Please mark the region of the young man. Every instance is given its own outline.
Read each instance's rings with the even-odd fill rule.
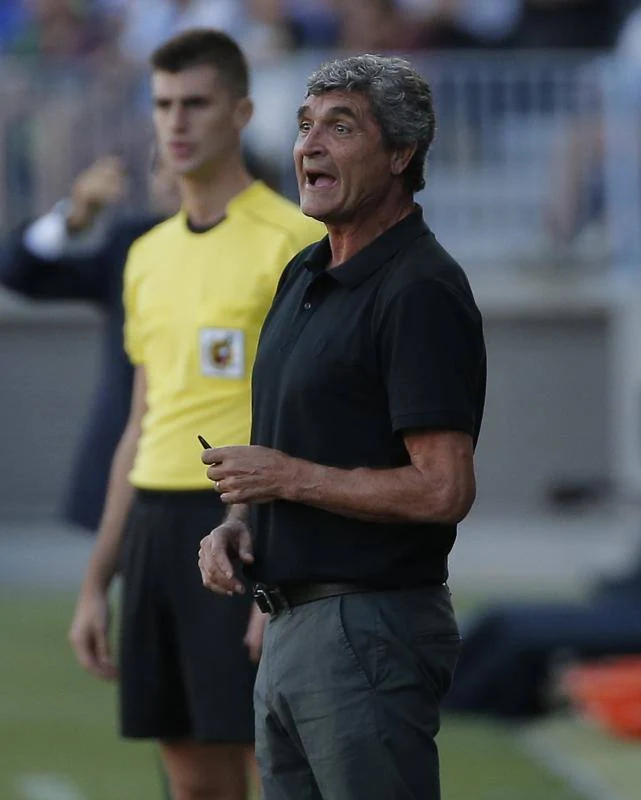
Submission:
[[[270,614],[256,687],[256,746],[265,800],[437,799],[440,795],[436,737],[439,727],[439,705],[450,683],[460,643],[447,585],[447,556],[475,496],[473,455],[483,413],[486,369],[481,318],[462,268],[436,242],[412,196],[424,186],[424,161],[435,130],[431,94],[425,80],[403,59],[363,55],[323,65],[309,80],[294,153],[303,212],[326,223],[329,236],[296,257],[286,269],[262,332],[253,375],[252,446],[210,448],[203,455],[208,475],[230,511],[226,521],[201,542],[200,565],[204,583],[218,594],[244,592],[230,559],[237,556],[250,567],[256,599]]]
[[[322,235],[321,226],[302,216],[296,207],[250,177],[241,155],[241,135],[252,114],[246,61],[234,41],[218,31],[194,30],[174,38],[154,53],[151,64],[155,130],[161,159],[176,175],[182,200],[182,211],[139,240],[131,250],[125,271],[125,340],[135,371],[130,418],[113,461],[106,505],[96,545],[79,597],[69,637],[80,663],[100,678],[120,678],[122,735],[158,739],[175,800],[244,799],[246,794],[245,761],[253,740],[252,689],[262,630],[258,613],[249,621],[251,600],[226,605],[202,587],[193,557],[198,541],[224,509],[199,468],[198,433],[217,443],[247,442],[250,424],[250,374],[260,329],[284,264],[301,248]],[[121,556],[124,583],[119,671],[112,660],[108,640],[108,591]]]

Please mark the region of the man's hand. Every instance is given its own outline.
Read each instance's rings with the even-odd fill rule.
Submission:
[[[206,449],[201,457],[204,464],[209,465],[206,476],[214,483],[214,487],[221,495],[222,501],[227,504],[258,503],[270,502],[276,499],[292,499],[290,494],[296,476],[297,466],[301,469],[304,463],[277,450],[259,446],[230,446]]]
[[[225,521],[201,540],[198,563],[201,573],[203,585],[215,593],[231,596],[235,593],[241,594],[245,593],[245,587],[234,573],[231,559],[238,558],[245,564],[253,563],[253,548],[249,529],[244,521],[229,516]]]
[[[267,620],[267,614],[261,612],[255,602],[252,607],[250,618],[245,636],[243,640],[249,651],[249,655],[252,662],[257,663],[260,659],[262,651],[262,647],[264,631]]]
[[[67,226],[70,233],[78,233],[92,224],[97,214],[106,206],[113,205],[122,200],[127,190],[127,181],[125,169],[121,159],[116,156],[110,156],[98,160],[78,176],[71,189],[71,208],[67,217]]]
[[[100,592],[96,592],[90,595],[82,593],[78,601],[68,637],[79,663],[92,674],[103,680],[115,680],[118,676],[118,671],[112,657],[109,641],[110,609],[106,595]]]

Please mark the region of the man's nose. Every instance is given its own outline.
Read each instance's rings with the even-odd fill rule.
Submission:
[[[187,123],[187,113],[185,108],[182,105],[178,104],[171,109],[170,118],[170,126],[173,131],[185,130]]]
[[[303,156],[311,156],[320,154],[324,152],[326,148],[325,143],[325,137],[321,129],[314,127],[305,136],[300,143],[300,149]]]

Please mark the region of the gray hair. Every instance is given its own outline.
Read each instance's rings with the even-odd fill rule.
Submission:
[[[430,87],[423,77],[403,58],[365,54],[331,61],[324,64],[310,76],[307,82],[307,95],[320,95],[333,90],[360,92],[368,98],[372,113],[380,128],[384,143],[391,150],[415,144],[416,150],[403,175],[406,188],[413,194],[425,186],[425,160],[435,132],[435,118]]]

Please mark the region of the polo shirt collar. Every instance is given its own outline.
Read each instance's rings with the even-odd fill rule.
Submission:
[[[303,262],[305,267],[315,275],[324,272],[341,284],[348,286],[356,286],[363,282],[391,258],[398,250],[409,242],[430,230],[424,221],[422,208],[416,203],[414,211],[383,233],[344,263],[331,269],[326,269],[331,257],[330,242],[327,236],[313,248]]]

